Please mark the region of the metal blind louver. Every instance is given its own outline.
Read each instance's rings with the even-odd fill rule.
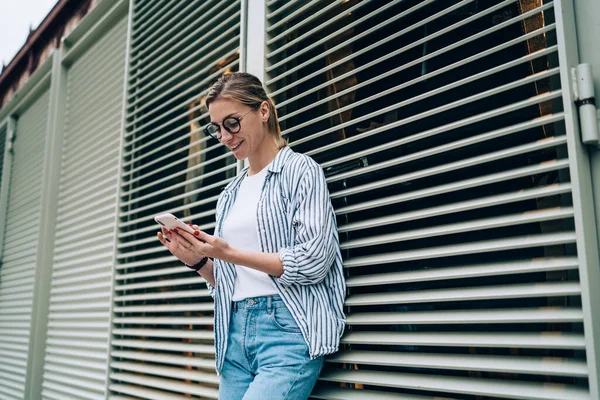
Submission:
[[[572,202],[553,2],[539,0],[475,1],[408,1],[267,2],[266,83],[275,100],[283,130],[293,149],[310,155],[324,167],[337,216],[349,292],[346,302],[348,325],[340,352],[328,358],[313,397],[321,399],[440,398],[589,399],[577,255]]]
[[[56,232],[49,303],[48,330],[42,396],[48,399],[106,399],[108,379],[111,297],[117,212],[119,174],[119,150],[121,135],[127,18],[123,17],[70,66],[67,75],[64,132],[56,225]]]
[[[171,212],[187,222],[192,221],[212,233],[217,198],[221,190],[237,173],[237,162],[221,145],[204,136],[201,127],[208,122],[207,114],[200,103],[208,88],[221,74],[239,70],[240,22],[241,17],[240,0],[195,2],[134,1],[133,8],[127,95],[127,109],[120,207],[114,306],[114,322],[111,361],[110,389],[114,397],[127,396],[148,399],[216,398],[218,379],[214,372],[213,324],[213,304],[202,278],[181,264],[162,247],[156,237],[158,227],[152,218],[159,213]]]
[[[19,116],[13,151],[13,161],[11,179],[11,187],[8,198],[7,213],[4,233],[2,263],[0,267],[0,383],[0,396],[4,399],[22,399],[25,395],[25,384],[27,377],[30,339],[31,335],[33,289],[35,276],[38,242],[36,235],[41,216],[41,193],[49,96],[47,90]]]

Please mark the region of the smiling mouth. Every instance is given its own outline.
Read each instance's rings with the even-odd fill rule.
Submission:
[[[230,147],[231,150],[235,150],[244,142],[242,141],[241,141],[236,144]]]

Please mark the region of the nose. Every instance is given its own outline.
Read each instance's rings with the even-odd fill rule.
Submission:
[[[221,135],[220,142],[223,144],[225,144],[229,142],[233,137],[233,135],[226,130],[222,128],[221,129]]]

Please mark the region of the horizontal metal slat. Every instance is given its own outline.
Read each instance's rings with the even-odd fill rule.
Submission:
[[[113,266],[112,259],[111,261],[100,263],[96,263],[92,265],[85,265],[75,268],[72,267],[67,269],[59,270],[54,270],[53,277],[75,276],[79,274],[86,273],[91,273],[97,271],[103,271],[110,270]]]
[[[206,59],[213,54],[209,50],[221,41],[214,38],[223,39],[239,35],[240,25],[240,11],[231,12],[231,8],[238,8],[234,2],[228,9],[224,9],[215,17],[215,21],[224,17],[223,21],[208,30],[193,32],[201,38],[208,38],[204,40],[201,39],[191,42],[177,53],[173,55],[173,48],[163,49],[158,48],[149,53],[147,59],[151,60],[141,68],[136,68],[136,78],[129,77],[130,84],[128,91],[146,90],[165,80],[170,80],[173,76],[177,76],[180,71],[190,67],[197,67],[212,63]],[[193,49],[202,43],[199,49]],[[181,40],[180,45],[186,42]]]
[[[45,380],[42,385],[43,389],[60,393],[61,398],[63,399],[67,397],[73,398],[73,396],[89,400],[100,400],[104,398],[100,393],[95,396],[91,397],[89,391],[85,390],[81,390],[71,387],[67,386],[62,383],[55,383]]]
[[[279,19],[277,22],[267,27],[267,32],[270,32],[287,23],[294,18],[300,15],[311,8],[319,5],[323,5],[321,1],[316,0],[312,0],[304,3],[300,7],[284,17]],[[311,15],[311,16],[315,14],[320,15],[323,8],[328,11],[332,7],[336,5],[341,1],[337,0],[322,8]],[[296,27],[300,27],[311,21],[311,19],[303,18],[299,23],[294,25]],[[290,31],[286,31],[286,36]]]
[[[108,361],[108,354],[104,351],[100,350],[96,351],[82,350],[82,349],[75,351],[71,348],[70,349],[61,347],[48,346],[46,350],[48,354],[52,354],[57,356],[68,356],[68,358],[76,358],[91,359],[103,361]]]
[[[338,0],[327,5],[320,7],[316,10],[304,16],[297,22],[275,36],[267,40],[266,45],[268,46],[283,38],[292,36],[292,32],[299,31],[301,27],[302,27],[310,23],[309,28],[314,26],[314,21],[318,18],[344,2],[343,0]],[[271,32],[278,27],[319,3],[318,0],[303,6],[288,15],[280,19],[276,22],[267,26],[267,32]],[[267,19],[271,19],[273,14],[279,13],[282,8],[267,16]],[[359,8],[355,6],[343,13],[348,16],[352,9]],[[334,17],[329,19],[328,24],[338,19]],[[273,70],[269,66],[266,69],[267,73]],[[266,58],[269,58],[273,53],[269,53]],[[324,28],[322,24],[318,28]],[[304,33],[302,37],[307,36]]]
[[[214,305],[211,303],[195,303],[193,304],[179,304],[159,305],[137,306],[118,306],[114,307],[114,311],[120,313],[152,312],[156,313],[167,312],[193,311],[200,312],[212,312],[214,309]]]
[[[68,375],[83,378],[87,380],[75,385],[84,387],[88,383],[87,379],[96,381],[105,382],[106,380],[106,374],[83,369],[69,368],[62,365],[46,364],[44,368],[47,371],[52,371],[56,373]],[[98,390],[103,390],[102,386],[98,386]]]
[[[49,355],[48,354],[45,358],[46,363],[51,363],[65,365],[80,368],[93,370],[104,371],[106,370],[106,362],[97,362],[93,361],[76,359],[71,357],[60,357]]]
[[[107,351],[109,348],[108,344],[108,340],[105,341],[91,340],[80,341],[71,339],[62,339],[51,336],[47,340],[47,346],[55,346],[77,348],[81,348],[101,350]]]
[[[168,90],[169,85],[177,84],[181,78],[185,78],[187,82],[194,82],[186,77],[194,73],[195,69],[209,65],[213,66],[217,65],[227,58],[221,58],[223,54],[238,52],[234,46],[238,46],[239,36],[239,23],[231,26],[231,19],[239,19],[239,11],[231,16],[225,21],[213,29],[213,32],[206,32],[210,35],[221,35],[216,37],[223,38],[224,43],[218,44],[222,40],[217,41],[213,40],[208,42],[201,48],[188,55],[176,64],[171,66],[164,64],[146,76],[142,79],[138,79],[135,85],[141,93],[135,92],[128,96],[129,103],[134,104],[148,98],[148,94],[152,93],[156,96],[156,88],[161,89]],[[130,91],[135,90],[135,87],[130,87]]]
[[[527,211],[517,214],[506,215],[501,217],[486,218],[474,220],[469,220],[452,224],[444,225],[412,230],[395,232],[390,234],[378,235],[365,238],[350,240],[341,243],[340,248],[344,250],[413,240],[427,238],[464,233],[481,230],[493,229],[518,225],[542,222],[572,218],[574,215],[574,211],[571,207],[563,209],[559,207],[553,209],[546,209]]]
[[[408,332],[391,332],[379,331],[367,332],[347,331],[341,339],[342,343],[351,344],[407,346],[480,347],[501,348],[524,348],[547,349],[585,349],[585,340],[584,335],[566,332],[504,332],[447,332],[443,331],[429,332],[422,331]]]
[[[193,329],[184,330],[176,329],[122,329],[118,328],[112,330],[113,335],[134,336],[162,338],[179,338],[192,339],[213,340],[213,331],[208,331]]]
[[[203,76],[207,74],[201,81],[189,86],[181,92],[154,106],[151,112],[161,115],[168,114],[174,112],[181,113],[182,108],[186,110],[185,113],[189,113],[189,105],[199,97],[204,96],[208,91],[207,86],[227,70],[235,70],[239,63],[239,57],[227,64],[216,71],[205,70],[201,71]],[[137,129],[139,117],[135,119],[129,118],[130,122],[126,122],[125,143],[125,151],[135,142],[144,143],[143,140],[150,136],[148,133],[138,135]],[[160,121],[160,117],[155,117],[155,120],[151,119],[147,122],[153,121],[154,122]],[[143,110],[139,110],[140,115],[148,114]],[[172,107],[169,109],[165,108]]]
[[[403,11],[368,29],[360,35],[353,35],[348,39],[330,48],[307,60],[292,67],[268,80],[267,79],[266,86],[270,86],[282,79],[321,59],[325,56],[329,55],[370,34],[422,8],[432,2],[428,0]],[[356,57],[366,52],[417,29],[430,22],[463,6],[473,0],[462,0],[460,3],[453,5],[446,9],[424,19],[403,29],[396,33],[353,53],[352,57]],[[272,65],[279,66],[289,62],[300,55],[304,53],[303,49]],[[295,84],[290,84],[271,93],[274,98],[282,92],[290,89]],[[332,68],[345,62],[349,61],[350,57],[345,57],[329,65]],[[337,35],[337,33],[333,33],[326,37],[326,40],[316,41],[319,45]],[[321,69],[307,75],[313,77],[318,75],[326,71]],[[307,80],[305,75],[298,79],[299,83]],[[267,73],[273,69],[267,68]],[[305,48],[313,49],[310,45]]]
[[[121,213],[119,217],[123,218],[134,213],[139,213],[142,211],[150,210],[158,206],[172,203],[177,200],[188,198],[194,195],[212,190],[220,187],[224,187],[233,180],[233,178],[229,178],[222,181],[209,185],[206,185],[198,189],[192,190],[186,193],[180,194],[182,195],[172,196],[165,200],[156,201],[150,205],[135,208],[131,211]],[[208,204],[217,200],[219,196],[212,196],[201,200],[193,202],[193,204],[188,204],[185,208],[190,208],[196,205]],[[184,206],[171,210],[176,211]],[[125,233],[130,235],[130,232]],[[120,206],[123,206],[122,202]]]
[[[171,392],[166,392],[137,386],[121,384],[110,384],[109,387],[110,391],[115,392],[129,394],[137,397],[133,399],[138,399],[140,398],[154,400],[189,400],[189,395],[176,395]],[[112,395],[107,398],[110,400],[121,400],[125,397]]]
[[[270,59],[282,52],[315,34],[320,32],[324,29],[322,25],[318,25],[294,38],[281,43],[272,51],[266,54],[267,59]],[[382,12],[394,5],[398,4],[401,0],[394,0],[387,4],[357,20],[345,25],[345,29],[349,30],[372,16]],[[327,24],[332,24],[337,21],[346,17],[351,13],[369,4],[365,2],[360,2],[345,10],[343,10],[334,16],[328,18]],[[269,46],[278,40],[288,35],[289,30],[287,30],[267,40],[265,45]],[[285,6],[283,6],[267,15],[267,20],[285,10]],[[312,40],[309,47],[313,48],[315,45],[319,45],[327,41],[323,39],[316,41]],[[290,29],[297,31],[298,25],[294,25]],[[337,31],[333,35],[339,35],[341,31]],[[290,2],[285,5],[293,5],[293,2]],[[331,37],[330,34],[327,38]]]
[[[59,269],[72,267],[79,266],[83,264],[93,264],[97,262],[107,262],[108,259],[112,259],[111,254],[102,253],[100,254],[96,254],[85,257],[81,257],[67,261],[57,262],[54,263],[54,268]]]
[[[8,399],[18,399],[23,398],[25,390],[20,386],[16,386],[15,385],[14,390],[8,387],[4,387],[0,386],[0,393],[3,393],[13,397],[8,397]]]
[[[111,373],[110,378],[114,381],[125,382],[142,385],[142,387],[149,387],[162,389],[182,393],[188,393],[194,395],[203,396],[216,399],[218,396],[218,390],[214,388],[197,384],[185,383],[168,379],[153,377],[146,377],[139,375],[127,373]]]
[[[157,104],[156,101],[149,100],[138,106],[136,110],[136,115],[143,115],[151,112],[162,112],[167,107],[176,102],[184,101],[181,104],[187,107],[192,101],[196,100],[201,90],[206,90],[207,85],[216,77],[220,76],[227,70],[234,70],[239,64],[239,57],[235,59],[215,72],[207,67],[199,71],[195,76],[204,76],[206,77],[196,84],[185,83],[176,85],[172,90],[179,89],[177,93],[172,95],[169,99]],[[237,53],[239,49],[234,49],[227,54],[222,55],[223,59],[227,59],[232,55]],[[134,135],[136,142],[148,135]],[[129,128],[125,139],[131,139],[132,135],[131,130]],[[164,98],[164,95],[171,94],[170,90],[168,93],[161,93],[162,96],[157,96],[156,99]],[[126,142],[125,146],[129,146],[131,142]],[[132,112],[132,110],[127,110]]]
[[[210,355],[215,353],[214,346],[212,345],[188,343],[181,342],[181,343],[170,341],[137,340],[133,340],[113,339],[111,342],[113,346],[126,348],[145,349],[164,351],[168,351],[189,353],[206,354]]]
[[[504,239],[489,240],[444,246],[396,252],[377,255],[356,257],[350,258],[344,261],[344,267],[356,267],[368,265],[393,263],[421,259],[421,260],[439,257],[448,257],[469,254],[476,254],[488,252],[521,249],[542,246],[562,245],[576,242],[576,236],[574,232],[565,232],[552,234],[529,236],[515,237]]]
[[[127,97],[128,103],[127,107],[128,111],[136,109],[136,112],[142,112],[149,106],[164,96],[173,93],[174,90],[179,89],[190,83],[199,76],[206,74],[214,65],[219,64],[217,60],[224,59],[226,54],[233,54],[237,52],[239,43],[239,34],[229,39],[219,46],[211,51],[203,55],[203,57],[195,61],[184,69],[179,71],[168,79],[162,80],[161,83],[154,85],[151,90],[147,91],[142,95],[132,94]],[[178,79],[190,74],[193,71],[197,73],[179,81]],[[194,70],[200,66],[206,66],[199,71]]]
[[[134,36],[141,35],[142,40],[134,41],[134,46],[132,49],[132,56],[133,72],[139,69],[138,65],[147,60],[155,57],[156,50],[162,50],[164,46],[175,47],[191,35],[202,32],[202,28],[213,19],[218,18],[218,13],[222,8],[208,2],[204,2],[200,5],[197,4],[193,7],[191,12],[184,10],[180,11],[179,15],[161,26],[149,34],[144,34],[143,27],[137,28],[133,31]],[[231,5],[225,7],[231,10]],[[159,14],[162,19],[163,14]],[[137,75],[132,75],[132,77],[137,77]]]
[[[378,198],[373,200],[338,208],[335,211],[337,215],[341,215],[385,206],[442,194],[486,185],[496,183],[527,176],[565,169],[569,167],[569,161],[565,159],[562,159],[551,162],[545,162],[511,170],[500,172],[441,185],[413,191],[396,195]]]
[[[367,399],[372,400],[452,400],[451,398],[435,396],[434,397],[408,394],[404,393],[395,393],[387,391],[378,391],[359,389],[353,389],[338,387],[333,387],[317,386],[315,390],[311,393],[311,399],[336,400],[363,400]]]
[[[193,13],[189,11],[199,8],[199,13],[206,7],[206,3],[210,4],[210,2],[205,2],[204,7],[190,3],[186,6],[184,1],[166,6],[161,12],[152,13],[150,17],[142,23],[138,21],[134,22],[131,37],[131,52],[134,53],[146,43],[150,42],[157,36],[163,33],[164,30],[173,26],[173,21],[190,22],[181,17],[193,17]],[[156,7],[158,3],[154,3]],[[151,32],[150,35],[146,33]]]
[[[457,279],[515,274],[522,274],[536,272],[546,272],[564,270],[572,270],[578,268],[578,261],[576,257],[553,258],[548,258],[530,259],[511,261],[497,262],[491,262],[487,264],[469,265],[420,270],[402,271],[386,273],[351,276],[346,278],[347,287],[375,286],[378,285],[397,284]]]
[[[444,311],[394,312],[355,313],[347,316],[347,325],[375,325],[410,324],[491,324],[514,323],[535,323],[558,322],[568,323],[573,322],[582,322],[583,316],[581,309],[577,308],[542,307],[541,308],[500,309],[478,310],[450,310]]]
[[[428,35],[384,55],[361,66],[334,78],[325,84],[331,84],[348,76],[359,72],[374,65],[401,54],[416,47],[421,46],[434,39],[443,35],[453,35],[452,31],[483,17],[505,6],[513,0],[507,0],[496,5]],[[291,83],[273,92],[272,95],[275,97],[314,77],[326,72],[330,68],[349,62],[353,59],[375,48],[383,45],[390,40],[404,35],[424,25],[422,20],[390,36],[357,51],[332,63],[328,64],[327,68],[322,68],[295,80]],[[470,37],[471,40],[487,35],[534,14],[534,12],[530,12],[526,15],[521,15],[503,22],[476,34]],[[297,70],[356,41],[359,37],[355,35],[349,39],[331,48],[294,68]],[[334,33],[308,46],[273,65],[278,67],[292,60],[316,45],[324,43],[338,33]],[[432,58],[449,50],[470,42],[468,38],[421,57],[425,60]],[[410,12],[411,8],[391,18],[368,30],[360,36],[363,37],[370,33]],[[306,91],[283,101],[281,106],[315,91],[315,87]],[[409,65],[414,64],[417,60],[413,60],[390,71],[398,72],[404,69]],[[412,8],[419,9],[429,2],[422,2]],[[435,14],[439,16],[448,13],[448,9]],[[281,76],[277,76],[270,81],[278,80]],[[428,17],[425,24],[433,18]],[[354,86],[355,90],[361,85]],[[316,86],[322,87],[325,83]],[[452,65],[458,66],[460,62]],[[290,71],[285,71],[284,76]]]
[[[114,301],[118,302],[127,301],[150,300],[168,299],[187,298],[202,297],[206,297],[210,296],[208,290],[183,290],[181,291],[172,291],[160,293],[152,293],[138,294],[119,296],[115,296]],[[161,284],[155,286],[160,287],[170,287],[162,284],[164,282],[159,282]],[[202,278],[198,283],[203,283],[205,282]]]
[[[325,359],[329,362],[399,367],[438,369],[480,371],[510,373],[583,377],[587,377],[588,371],[585,361],[554,357],[502,356],[494,356],[459,354],[413,353],[351,350],[339,352]]]
[[[560,183],[545,186],[526,189],[497,195],[458,202],[391,215],[359,221],[338,226],[338,233],[356,231],[393,224],[457,213],[500,205],[535,199],[563,194],[570,193],[571,189],[571,185],[567,183]]]
[[[102,331],[103,330],[108,331],[110,327],[109,321],[50,321],[48,324],[48,328],[53,329],[72,329],[74,330],[79,329],[98,330]]]
[[[156,15],[159,7],[163,6],[168,5],[168,0],[156,0],[158,1],[138,2],[133,2],[132,21],[132,25],[133,29],[137,29],[148,21],[148,19]],[[150,15],[151,17],[147,17]]]
[[[131,362],[118,362],[112,361],[111,366],[113,369],[153,375],[162,377],[175,378],[211,384],[219,384],[219,378],[214,374],[183,368],[158,366],[145,363],[144,364]]]
[[[203,278],[197,274],[193,274],[186,278],[178,279],[159,280],[136,283],[120,285],[115,285],[115,290],[118,291],[132,290],[136,289],[158,287],[165,287],[163,286],[172,287],[182,285],[201,283],[206,282]],[[206,294],[207,292],[203,291],[198,291],[198,293]],[[129,299],[126,296],[125,299]]]
[[[215,360],[211,358],[205,359],[198,357],[172,355],[161,353],[144,352],[122,351],[111,351],[112,360],[120,358],[144,361],[145,362],[154,362],[166,364],[189,366],[214,370],[215,366]]]
[[[349,196],[377,189],[399,183],[412,181],[449,172],[460,170],[492,162],[511,157],[549,148],[557,147],[566,144],[566,136],[544,138],[535,142],[513,147],[452,162],[431,167],[395,176],[385,179],[378,180],[374,182],[360,185],[347,189],[338,191],[331,194],[331,198],[337,198]]]
[[[65,339],[68,338],[83,339],[92,341],[97,340],[107,340],[107,332],[85,331],[62,330],[48,329],[48,336],[53,337],[57,337]],[[76,339],[72,342],[76,343]]]
[[[438,302],[467,301],[499,299],[506,299],[540,297],[575,296],[580,294],[580,282],[561,282],[559,283],[532,283],[474,287],[462,287],[456,288],[399,292],[354,294],[347,297],[345,305],[350,306],[415,303]]]
[[[168,275],[173,276],[180,273],[187,275],[191,272],[190,269],[182,265],[175,266],[166,268],[156,269],[146,271],[129,273],[117,274],[115,276],[115,281],[131,280],[135,279]]]
[[[421,120],[453,109],[503,93],[508,91],[558,74],[560,69],[556,67],[530,75],[526,77],[450,102],[441,105],[410,116],[390,124],[383,126],[388,128],[392,126],[396,127]],[[508,65],[503,65],[484,71],[474,75],[422,93],[411,98],[339,124],[294,141],[290,144],[294,146],[307,142],[346,127],[372,118],[390,111],[396,110],[404,106],[438,95],[467,83],[471,83],[475,80],[505,69]],[[281,134],[288,135],[295,131],[319,121],[321,116],[284,130]],[[335,144],[342,145],[365,137],[368,135],[362,134],[335,142]],[[556,91],[539,95],[544,98],[548,96],[559,97],[561,90]],[[380,129],[367,132],[370,136],[380,132]]]
[[[416,374],[361,370],[355,371],[343,370],[328,370],[320,376],[319,380],[337,382],[349,382],[377,386],[403,388],[420,390],[489,396],[493,396],[533,400],[581,400],[590,399],[589,392],[584,388],[575,386],[542,382],[529,382],[510,380],[488,379],[468,377],[469,378],[423,374]]]
[[[505,127],[445,144],[440,146],[436,146],[400,157],[394,158],[357,169],[328,177],[326,182],[330,183],[381,170],[382,169],[391,167],[437,155],[480,143],[501,138],[506,136],[560,121],[564,118],[564,114],[560,114],[547,116]],[[403,145],[449,130],[449,128],[457,128],[455,123],[445,125],[385,144],[385,150],[389,150],[394,147]],[[384,150],[383,147],[377,146],[377,150]],[[356,157],[355,161],[361,157]],[[363,153],[361,156],[368,155]]]
[[[501,51],[546,33],[554,29],[556,25],[552,24],[542,28],[465,58],[389,88],[381,92],[335,110],[341,112],[352,109],[382,96],[388,95],[419,83],[424,82],[437,76],[454,70]],[[415,66],[420,65],[437,56],[441,56],[461,46],[469,43],[471,38],[466,38],[429,54],[405,63],[384,73],[330,95],[286,114],[281,117],[279,121],[284,121],[296,115],[306,112],[319,105],[323,104],[350,93],[393,75]],[[551,46],[541,50],[529,53],[523,56],[479,73],[472,79],[479,79],[507,69],[548,55],[557,52],[557,46]],[[375,64],[379,60],[375,60],[363,66],[322,83],[287,99],[277,105],[280,108],[314,92],[329,86]],[[440,87],[445,91],[464,84],[464,79],[453,82],[451,87]],[[482,36],[489,31],[485,31],[473,36]],[[331,112],[322,116],[332,116]],[[390,57],[384,55],[384,59]],[[435,91],[432,95],[438,94]],[[411,45],[407,47],[415,47]]]
[[[166,32],[161,36],[152,41],[153,35],[148,36],[149,41],[148,46],[142,46],[139,51],[133,51],[131,72],[128,78],[131,85],[135,88],[136,78],[145,73],[151,74],[152,68],[156,68],[167,60],[176,58],[176,54],[190,54],[190,44],[183,48],[190,36],[196,35],[202,38],[207,37],[201,33],[206,33],[205,26],[212,21],[217,21],[222,14],[215,15],[211,13],[218,11],[220,7],[214,7],[208,12],[202,13],[204,8],[211,5],[209,0],[200,5],[193,5],[195,11],[187,14],[186,19],[179,19],[175,24],[172,23],[168,25],[171,32],[175,31],[177,34],[170,34]],[[186,23],[187,18],[193,19],[193,23]],[[231,11],[231,6],[220,9]],[[198,18],[193,17],[198,14],[202,15]],[[183,29],[179,29],[179,25],[183,25]]]
[[[116,324],[121,324],[132,325],[137,324],[148,325],[152,324],[153,325],[210,325],[214,324],[214,317],[175,317],[169,316],[167,317],[115,317],[112,321]]]
[[[50,312],[61,311],[68,311],[89,310],[110,309],[110,302],[102,302],[98,301],[96,302],[88,302],[80,304],[78,303],[56,304],[52,303],[49,308]]]

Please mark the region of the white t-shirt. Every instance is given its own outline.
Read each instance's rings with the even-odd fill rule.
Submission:
[[[267,166],[257,174],[245,177],[241,183],[234,203],[230,209],[222,227],[222,237],[232,247],[249,251],[262,251],[259,240],[257,222],[257,208],[264,182],[268,171]],[[272,279],[266,273],[240,265],[235,264],[237,274],[232,300],[237,301],[252,297],[268,296],[278,294]]]

